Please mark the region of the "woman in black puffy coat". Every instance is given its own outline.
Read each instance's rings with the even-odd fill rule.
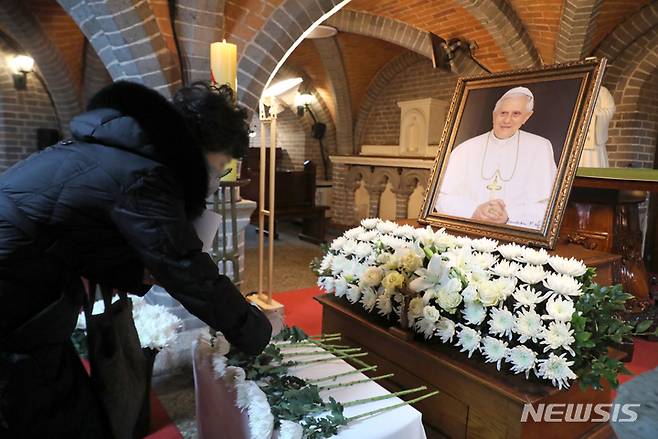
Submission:
[[[217,90],[200,83],[179,90],[172,104],[156,92],[136,83],[118,82],[100,91],[91,101],[86,112],[73,119],[71,126],[72,137],[25,159],[0,175],[0,437],[104,437],[96,398],[69,339],[81,305],[80,277],[90,278],[124,291],[143,293],[148,289],[143,274],[148,273],[189,311],[225,335],[232,344],[249,354],[259,353],[269,341],[272,328],[264,315],[246,301],[229,279],[219,274],[216,266],[205,252],[190,222],[204,210],[210,181],[232,157],[243,157],[249,142],[245,111],[234,106],[229,88]]]

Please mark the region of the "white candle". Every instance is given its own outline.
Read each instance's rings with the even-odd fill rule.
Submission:
[[[212,82],[217,85],[229,85],[237,93],[237,46],[224,40],[220,42],[211,43],[210,57],[211,77]]]

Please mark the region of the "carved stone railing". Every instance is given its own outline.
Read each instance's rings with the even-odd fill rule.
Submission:
[[[354,225],[363,217],[380,217],[391,219],[417,217],[434,161],[432,157],[405,157],[382,155],[375,156],[361,155],[357,156],[331,156],[334,180],[332,204],[333,222],[342,225]],[[365,148],[369,150],[381,150],[387,146]],[[390,146],[391,149],[398,146]]]

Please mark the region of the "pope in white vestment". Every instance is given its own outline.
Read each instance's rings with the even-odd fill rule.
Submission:
[[[519,129],[532,115],[534,97],[526,87],[517,87],[502,95],[493,112],[493,130],[465,141],[454,148],[449,157],[446,171],[443,177],[435,208],[440,213],[453,216],[471,218],[487,222],[539,229],[544,221],[556,174],[556,167],[551,143],[548,139]]]

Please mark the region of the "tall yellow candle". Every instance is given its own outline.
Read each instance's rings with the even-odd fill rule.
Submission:
[[[220,85],[228,84],[237,93],[237,46],[224,40],[220,42],[211,43],[210,55],[211,77],[213,84]]]

